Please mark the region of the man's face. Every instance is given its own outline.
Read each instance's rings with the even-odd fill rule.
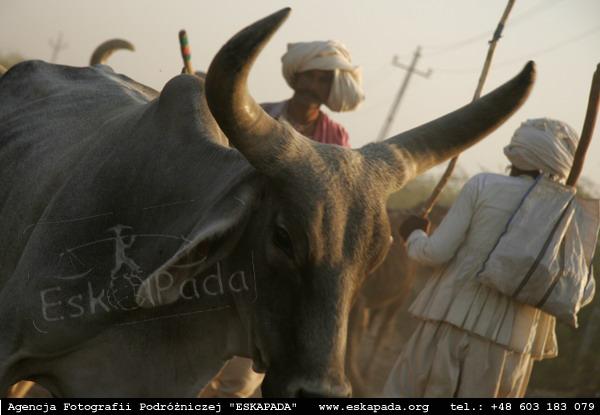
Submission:
[[[334,71],[326,70],[309,70],[301,72],[296,75],[294,85],[295,95],[307,104],[320,105],[327,102],[330,92],[334,75]]]

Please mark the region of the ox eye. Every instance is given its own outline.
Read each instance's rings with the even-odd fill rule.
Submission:
[[[276,225],[273,236],[273,241],[276,246],[281,250],[291,259],[293,259],[293,248],[291,238],[287,230],[283,226]]]

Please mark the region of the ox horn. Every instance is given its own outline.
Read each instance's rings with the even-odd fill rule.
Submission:
[[[479,141],[498,127],[514,113],[527,99],[535,79],[535,65],[531,60],[518,75],[498,88],[479,99],[457,110],[437,119],[378,143],[370,144],[358,150],[368,159],[377,160],[375,164],[384,165],[392,187],[391,191],[396,190],[413,177],[438,164],[457,155]]]
[[[221,129],[233,144],[255,168],[267,174],[275,175],[281,167],[281,161],[289,158],[294,153],[302,153],[302,148],[308,146],[305,141],[298,139],[264,111],[249,94],[247,88],[247,79],[251,68],[257,56],[274,33],[288,17],[291,8],[285,8],[258,21],[239,32],[222,47],[211,63],[206,78],[206,94],[208,106]]]
[[[134,51],[135,49],[133,45],[129,42],[125,40],[121,39],[111,39],[100,44],[95,50],[92,55],[90,59],[90,66],[98,64],[105,64],[110,56],[117,50],[125,49],[127,50]]]

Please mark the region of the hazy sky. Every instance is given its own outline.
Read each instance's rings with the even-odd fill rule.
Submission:
[[[424,48],[417,68],[424,71],[430,68],[434,71],[429,80],[414,75],[401,104],[391,132],[395,134],[445,114],[469,102],[473,94],[492,33],[506,5],[506,0],[359,0],[245,1],[223,0],[168,1],[0,0],[0,54],[17,52],[29,58],[48,60],[53,56],[50,41],[56,41],[60,32],[67,47],[58,54],[58,63],[79,66],[86,65],[93,50],[102,41],[116,37],[125,38],[136,46],[136,52],[121,51],[112,56],[110,64],[115,70],[159,90],[173,76],[179,73],[182,65],[178,45],[178,31],[185,27],[190,39],[194,67],[206,69],[213,55],[228,38],[246,25],[285,6],[292,6],[292,14],[259,58],[251,75],[250,91],[259,102],[285,99],[292,95],[281,75],[280,59],[288,42],[333,39],[341,40],[350,50],[354,62],[362,67],[366,100],[357,111],[332,115],[350,131],[352,147],[358,147],[376,139],[406,72],[392,65],[393,56],[398,55],[402,63],[409,64],[417,44]],[[501,152],[521,120],[544,116],[562,119],[581,132],[593,72],[600,59],[600,0],[517,0],[498,46],[484,92],[488,91],[514,76],[530,58],[537,63],[538,77],[532,95],[522,108],[494,134],[462,155],[458,165],[469,173],[485,170],[499,172],[508,164]],[[600,184],[600,128],[598,124],[584,170],[584,176]]]

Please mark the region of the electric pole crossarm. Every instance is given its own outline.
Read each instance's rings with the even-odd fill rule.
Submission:
[[[400,63],[397,56],[394,56],[393,63],[394,66],[404,69],[407,71],[406,75],[394,100],[389,113],[380,132],[376,141],[381,141],[387,138],[389,133],[389,130],[392,124],[401,100],[406,90],[412,75],[414,73],[427,79],[432,74],[432,70],[430,68],[427,72],[423,72],[416,69],[417,63],[421,55],[421,48],[418,46],[413,56],[412,62],[408,67],[404,64]]]
[[[421,71],[413,67],[412,71],[417,74],[425,78],[428,78],[433,73],[432,69],[430,69],[426,72]],[[393,65],[406,70],[411,70],[410,66],[407,66],[399,62],[398,58],[399,57],[395,56],[394,57]]]

